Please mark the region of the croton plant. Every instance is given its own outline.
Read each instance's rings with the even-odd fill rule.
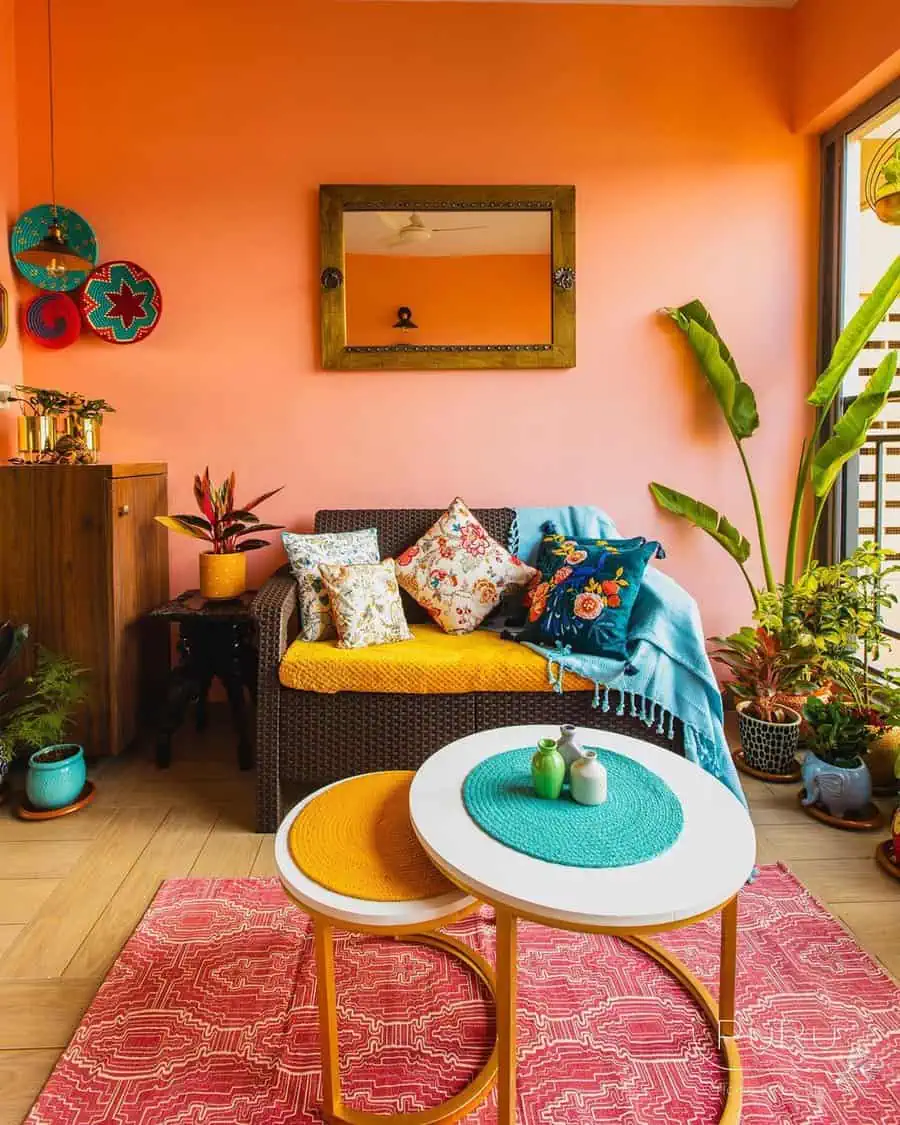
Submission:
[[[170,530],[210,543],[212,554],[230,554],[258,549],[268,545],[268,540],[258,537],[261,532],[280,530],[282,526],[260,522],[254,511],[263,502],[282,490],[283,486],[260,495],[247,504],[235,506],[235,475],[234,471],[219,487],[211,484],[208,467],[202,476],[194,476],[194,494],[201,516],[183,514],[156,517],[157,521]]]

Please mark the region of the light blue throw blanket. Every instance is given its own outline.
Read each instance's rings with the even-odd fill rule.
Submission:
[[[644,723],[673,738],[673,716],[683,723],[686,756],[719,779],[746,805],[746,800],[724,735],[722,698],[706,651],[698,606],[692,597],[672,579],[652,566],[647,567],[629,626],[628,662],[552,649],[528,643],[528,647],[548,658],[548,674],[557,691],[563,691],[566,671],[595,682],[594,706],[643,719]],[[551,519],[562,534],[575,537],[613,539],[622,537],[608,515],[594,506],[517,509],[508,548],[529,564],[535,565],[545,522]]]

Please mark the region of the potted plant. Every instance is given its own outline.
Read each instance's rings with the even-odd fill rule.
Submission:
[[[55,448],[61,422],[69,397],[67,393],[49,388],[41,388],[17,384],[15,400],[22,404],[22,413],[17,420],[18,452],[25,460],[36,460],[44,453],[52,452]]]
[[[8,621],[0,625],[0,677],[3,677],[16,661],[27,639],[29,630],[27,625],[15,626]],[[14,752],[14,748],[5,734],[2,712],[0,709],[0,803],[2,802],[6,778]],[[0,708],[4,705],[10,694],[9,688],[0,691]]]
[[[66,414],[66,433],[77,441],[83,442],[84,449],[90,460],[95,462],[99,457],[102,420],[106,414],[115,412],[115,408],[103,399],[87,399],[79,393],[74,393],[69,396]]]
[[[208,467],[202,477],[195,475],[194,494],[201,516],[190,515],[156,516],[157,521],[170,530],[210,543],[211,549],[200,554],[200,592],[205,597],[213,599],[227,599],[239,596],[246,588],[246,552],[266,546],[268,541],[258,537],[259,533],[280,530],[282,525],[261,523],[254,511],[260,504],[280,491],[282,487],[262,494],[246,505],[234,506],[235,472],[219,487],[211,485]]]
[[[63,736],[74,721],[74,713],[87,694],[86,671],[69,659],[38,648],[36,671],[25,680],[28,690],[25,700],[8,714],[4,722],[4,739],[14,753],[19,747],[31,750],[26,779],[26,797],[35,808],[48,810],[63,808],[75,802],[86,785],[86,769],[83,748],[76,744],[63,742]]]
[[[732,677],[729,687],[736,698],[742,751],[745,763],[753,770],[772,775],[789,776],[794,773],[801,718],[798,712],[777,702],[779,693],[791,690],[801,682],[816,649],[809,638],[785,648],[778,636],[763,628],[746,626],[730,636],[713,638],[719,647],[711,651],[711,658],[729,671]]]
[[[876,182],[874,210],[880,220],[888,224],[900,224],[900,142],[898,142],[891,153],[879,169]]]
[[[871,777],[864,761],[870,737],[866,715],[847,700],[836,699],[827,703],[811,696],[804,706],[803,713],[808,725],[808,732],[805,738],[806,747],[801,769],[804,791],[802,802],[804,806],[820,806],[837,820],[851,820],[865,813],[871,803],[872,793]]]

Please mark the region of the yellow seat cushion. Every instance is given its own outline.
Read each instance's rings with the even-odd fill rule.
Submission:
[[[474,692],[548,692],[554,690],[548,680],[546,659],[526,647],[501,638],[498,633],[482,629],[466,634],[446,634],[433,623],[411,625],[413,640],[357,649],[340,649],[334,640],[314,642],[294,641],[283,656],[279,672],[280,684],[290,688],[328,694],[342,691],[370,693],[459,694]],[[576,676],[567,676],[566,690],[593,690],[593,683]]]

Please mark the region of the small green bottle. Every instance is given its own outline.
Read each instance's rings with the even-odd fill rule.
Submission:
[[[564,758],[556,748],[556,741],[551,738],[539,739],[537,750],[532,759],[531,768],[534,790],[539,797],[547,799],[557,799],[560,795],[564,784],[566,767]]]

